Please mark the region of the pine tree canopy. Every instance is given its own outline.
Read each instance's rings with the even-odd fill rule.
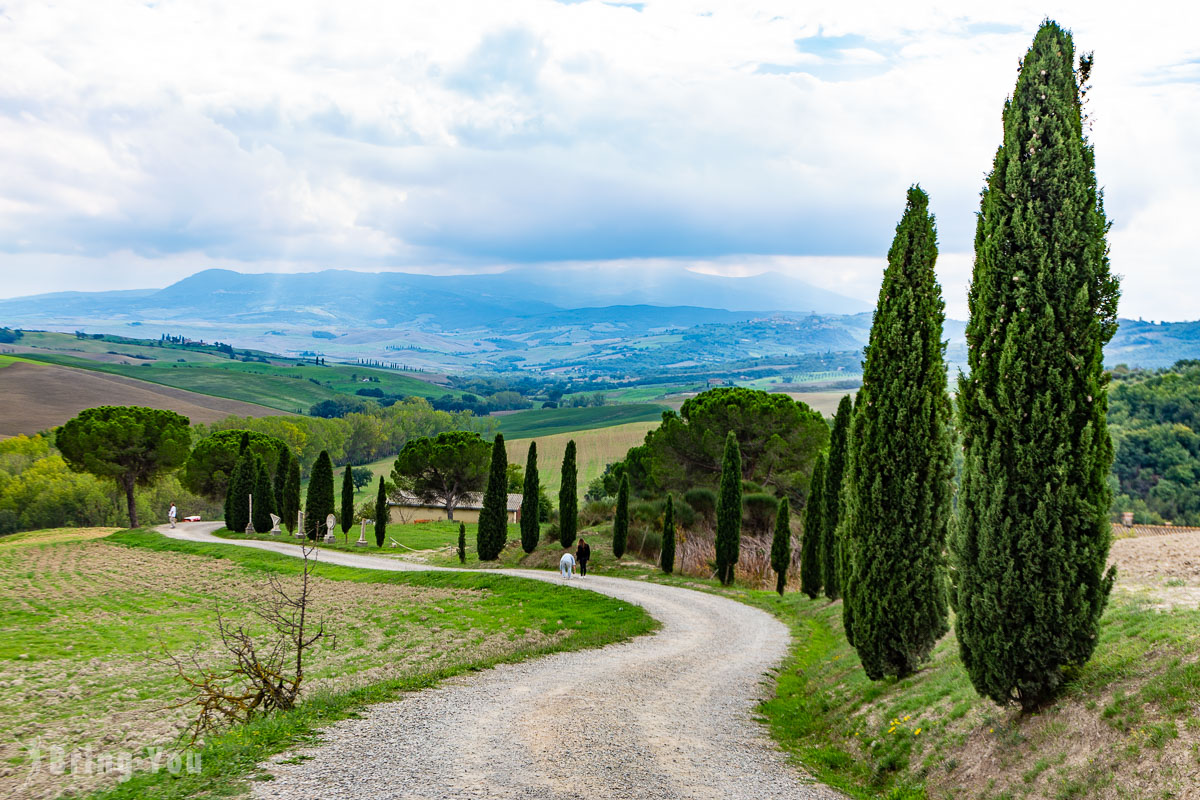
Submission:
[[[575,440],[569,440],[566,446],[562,465],[561,480],[559,495],[559,513],[560,543],[565,548],[572,546],[577,535],[577,512],[578,506],[577,485],[576,448]]]
[[[1109,271],[1106,218],[1094,171],[1094,153],[1083,132],[1082,98],[1091,64],[1090,55],[1081,59],[1076,73],[1072,36],[1047,19],[1021,64],[1016,88],[1003,113],[1003,138],[980,200],[967,330],[969,374],[960,377],[957,399],[964,447],[964,465],[954,545],[956,632],[964,664],[977,691],[1000,703],[1017,702],[1029,710],[1055,694],[1066,669],[1090,658],[1115,573],[1104,571],[1109,545],[1107,478],[1113,456],[1106,423],[1107,391],[1101,349],[1115,332],[1119,282]]]
[[[333,514],[335,509],[334,483],[331,459],[327,451],[322,450],[314,464],[310,477],[305,505],[305,533],[309,539],[315,539],[328,533],[325,527],[328,515]]]
[[[630,487],[628,475],[622,475],[620,483],[616,502],[612,536],[612,545],[614,557],[619,559],[625,554],[629,527],[629,493]]]
[[[944,304],[934,270],[937,254],[935,222],[928,210],[928,196],[918,187],[912,187],[890,251],[864,359],[864,375],[850,429],[839,533],[843,556],[842,580],[844,625],[869,677],[876,680],[888,675],[904,677],[915,671],[948,628],[947,580],[944,559],[951,514],[952,444],[943,339]]]

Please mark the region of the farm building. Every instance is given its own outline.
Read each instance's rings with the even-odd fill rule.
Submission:
[[[435,521],[446,519],[444,504],[436,503],[426,503],[413,494],[402,493],[388,501],[390,523],[409,523]],[[483,493],[473,493],[464,497],[454,509],[454,521],[477,523],[482,509]],[[507,497],[508,523],[513,524],[518,523],[521,517],[522,495],[518,493],[509,493]]]

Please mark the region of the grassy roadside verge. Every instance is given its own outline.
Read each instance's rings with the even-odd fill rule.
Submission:
[[[807,772],[850,797],[906,800],[1047,798],[1052,800],[1190,797],[1200,779],[1200,610],[1183,606],[1163,611],[1155,595],[1141,588],[1117,588],[1103,619],[1098,646],[1092,660],[1070,675],[1058,702],[1029,716],[977,696],[958,658],[958,646],[952,632],[939,642],[927,666],[904,680],[869,681],[842,631],[840,602],[738,587],[725,588],[711,580],[665,575],[642,568],[627,575],[719,594],[765,609],[789,626],[793,638],[789,655],[778,671],[775,694],[758,709],[773,739]]]
[[[198,773],[139,772],[126,782],[92,796],[109,800],[132,798],[183,798],[199,796],[227,796],[239,794],[257,774],[256,765],[273,754],[312,740],[318,729],[335,720],[355,714],[368,705],[393,699],[407,691],[428,687],[449,676],[553,652],[594,647],[640,635],[656,628],[656,623],[641,609],[612,599],[557,586],[485,573],[395,573],[348,568],[326,564],[319,566],[322,579],[363,584],[388,584],[426,590],[464,591],[472,593],[471,614],[474,629],[492,623],[507,630],[532,630],[545,634],[499,654],[467,652],[434,668],[341,691],[333,689],[312,694],[295,711],[261,719],[208,740],[201,753],[203,769]],[[300,563],[296,558],[245,548],[170,540],[146,531],[125,531],[109,537],[105,542],[160,553],[175,553],[228,561],[251,573],[298,574]]]

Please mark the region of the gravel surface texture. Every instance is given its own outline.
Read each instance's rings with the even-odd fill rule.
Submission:
[[[281,755],[265,767],[276,779],[254,785],[254,796],[276,800],[368,798],[695,798],[824,800],[843,797],[792,768],[752,715],[757,701],[770,693],[769,672],[785,657],[789,636],[785,626],[765,612],[716,595],[632,580],[590,576],[569,583],[642,606],[663,625],[658,633],[600,649],[563,653],[455,678],[397,701],[373,706],[359,718],[340,721],[324,730],[322,744]],[[160,531],[174,538],[254,547],[295,555],[300,548],[290,542],[234,541],[210,536],[217,523],[200,523]],[[324,562],[397,571],[429,569],[391,559],[325,550],[319,554]],[[523,570],[497,570],[505,574],[551,582],[564,582],[557,573]]]

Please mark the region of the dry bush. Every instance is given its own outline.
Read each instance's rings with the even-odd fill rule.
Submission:
[[[197,716],[188,727],[192,743],[205,734],[233,724],[244,723],[257,716],[294,707],[300,694],[304,677],[304,659],[307,651],[323,639],[335,644],[335,635],[326,630],[324,620],[309,620],[310,580],[315,564],[315,547],[304,546],[302,550],[303,564],[298,594],[290,594],[275,575],[268,576],[270,592],[265,599],[251,604],[251,612],[271,631],[261,640],[241,625],[233,625],[216,609],[217,627],[221,645],[233,664],[217,668],[203,666],[196,651],[182,657],[167,652],[165,660],[191,690],[192,696],[168,708],[199,706]]]

